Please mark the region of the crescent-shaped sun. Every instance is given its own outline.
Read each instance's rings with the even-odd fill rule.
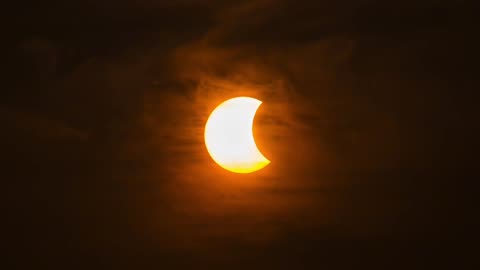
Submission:
[[[209,117],[206,124],[204,135],[206,147],[208,152],[212,158],[218,165],[227,170],[236,173],[251,173],[259,170],[267,166],[270,162],[259,150],[256,145],[253,134],[253,121],[257,110],[262,102],[256,99],[249,97],[237,97],[225,101],[216,107]]]

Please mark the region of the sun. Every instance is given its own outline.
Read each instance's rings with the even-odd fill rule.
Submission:
[[[209,117],[206,124],[204,135],[206,147],[208,152],[212,158],[218,165],[227,170],[236,173],[251,173],[259,170],[267,166],[270,162],[259,150],[256,145],[253,134],[253,121],[257,110],[262,103],[261,101],[250,97],[237,97],[225,101],[216,107]]]

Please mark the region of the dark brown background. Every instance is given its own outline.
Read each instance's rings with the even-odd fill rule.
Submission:
[[[5,30],[2,34],[2,91],[0,104],[2,164],[1,179],[4,203],[2,241],[8,269],[359,269],[428,269],[443,266],[452,269],[467,269],[473,266],[475,240],[474,173],[478,167],[476,73],[478,44],[476,37],[477,6],[463,1],[291,1],[287,0],[217,1],[139,1],[118,1],[16,2],[2,9]],[[223,171],[210,160],[203,143],[203,126],[211,110],[222,100],[239,95],[250,95],[264,101],[256,117],[254,130],[259,147],[272,162],[267,168],[253,175],[236,175]]]

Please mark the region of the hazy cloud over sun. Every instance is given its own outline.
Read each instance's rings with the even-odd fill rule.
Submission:
[[[1,47],[4,75],[0,111],[3,129],[1,143],[6,169],[7,203],[12,209],[6,225],[21,236],[11,235],[12,251],[39,250],[31,261],[46,262],[61,257],[100,257],[121,267],[138,268],[138,262],[153,266],[159,260],[171,269],[203,265],[242,267],[242,262],[255,261],[260,268],[304,269],[295,261],[322,262],[326,268],[340,264],[350,270],[352,261],[384,254],[379,263],[399,260],[385,246],[401,255],[414,239],[440,239],[433,229],[446,231],[447,224],[431,222],[456,212],[456,204],[444,199],[453,197],[458,205],[469,196],[457,196],[458,183],[452,179],[474,167],[470,142],[475,140],[474,95],[469,91],[476,76],[468,69],[474,62],[469,53],[477,49],[471,41],[473,9],[460,1],[446,5],[429,1],[404,1],[396,4],[373,1],[301,1],[279,0],[232,1],[183,0],[177,1],[114,1],[70,1],[63,3],[17,4],[5,19],[11,23]],[[204,125],[211,111],[222,101],[237,96],[251,96],[264,101],[255,118],[254,133],[258,147],[272,163],[257,174],[239,176],[223,171],[208,157],[203,140]],[[42,243],[54,243],[45,248]]]

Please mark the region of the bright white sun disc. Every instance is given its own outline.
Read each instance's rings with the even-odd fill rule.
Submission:
[[[255,143],[253,132],[253,121],[257,110],[262,102],[256,99],[248,97],[236,97],[228,100],[217,106],[210,116],[206,124],[204,134],[206,147],[210,155],[215,162],[223,168],[229,171],[237,173],[249,173],[257,171],[267,166],[270,162],[258,149]]]

